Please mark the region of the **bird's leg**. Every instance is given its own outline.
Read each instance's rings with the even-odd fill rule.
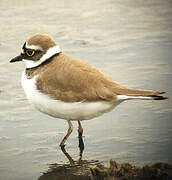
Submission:
[[[79,143],[80,153],[80,157],[81,159],[84,148],[84,143],[82,138],[83,130],[82,126],[81,125],[80,121],[78,121],[78,133]]]
[[[65,143],[68,138],[72,132],[73,130],[73,126],[70,120],[67,121],[69,126],[68,131],[66,135],[63,139],[60,144],[61,147],[64,147],[65,145]]]
[[[80,135],[81,137],[83,133],[83,129],[80,121],[78,121],[78,138]]]

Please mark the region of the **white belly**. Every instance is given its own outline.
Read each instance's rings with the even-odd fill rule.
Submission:
[[[55,100],[44,94],[38,90],[37,89],[35,83],[36,77],[29,79],[25,76],[25,72],[23,72],[22,78],[21,82],[27,97],[30,102],[40,111],[51,116],[67,120],[82,120],[91,119],[98,116],[102,115],[102,114],[110,111],[122,101],[110,102],[103,102],[105,101],[99,102],[76,102],[72,103],[64,102],[59,100]]]

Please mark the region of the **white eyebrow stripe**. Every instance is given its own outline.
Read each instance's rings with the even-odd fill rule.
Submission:
[[[25,45],[27,49],[42,50],[43,50],[40,46],[34,45],[28,45],[26,42],[26,45]]]

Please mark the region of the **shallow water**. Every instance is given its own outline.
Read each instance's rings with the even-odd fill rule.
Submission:
[[[167,96],[172,97],[172,0],[150,0],[143,1],[131,0],[121,1],[103,0],[95,1],[89,0],[85,2],[78,0],[69,1],[65,0],[61,1],[57,1],[53,0],[49,2],[44,0],[30,1],[22,0],[24,1],[12,0],[14,1],[0,0],[0,25],[1,29],[0,38],[0,151],[0,179],[7,180],[27,180],[38,179],[40,175],[48,170],[49,164],[56,163],[64,164],[68,161],[61,151],[58,145],[67,129],[67,123],[62,120],[52,118],[38,112],[27,101],[20,84],[20,77],[25,65],[21,63],[10,64],[9,60],[20,53],[20,48],[27,38],[36,33],[46,33],[52,36],[61,47],[63,51],[70,55],[84,60],[94,65],[109,76],[115,81],[121,84],[134,88],[160,90],[167,92]],[[120,162],[127,161],[137,164],[150,163],[161,161],[172,163],[172,101],[170,99],[165,101],[131,101],[120,104],[115,110],[98,118],[88,121],[83,121],[85,149],[83,159],[93,161],[98,160],[107,164],[110,158],[113,157]],[[75,130],[69,139],[67,143],[66,149],[75,160],[79,156],[77,133],[77,124],[73,122]]]

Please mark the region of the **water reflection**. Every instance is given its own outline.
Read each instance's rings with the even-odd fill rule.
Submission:
[[[92,180],[92,175],[90,169],[90,167],[100,164],[98,160],[92,160],[90,161],[86,160],[82,160],[82,156],[84,148],[84,144],[83,141],[82,136],[79,136],[79,146],[78,146],[80,150],[79,158],[78,160],[74,160],[66,150],[64,145],[61,148],[62,151],[69,161],[69,163],[67,164],[62,164],[56,163],[52,164],[49,166],[49,170],[39,177],[38,180],[60,180],[64,179],[77,180],[83,179],[81,180]]]
[[[84,144],[82,136],[82,134],[79,134],[78,138],[79,142],[79,146],[78,146],[80,151],[79,156],[80,156],[79,161],[79,163],[82,159],[82,155],[84,150]],[[73,164],[74,166],[75,162],[72,158],[67,152],[65,148],[65,146],[61,146],[61,149],[62,151],[69,161],[72,166]]]
[[[48,171],[43,173],[38,179],[39,180],[86,180],[103,180],[108,178],[106,177],[114,176],[119,165],[112,158],[110,161],[110,167],[108,168],[104,167],[99,161],[100,160],[82,160],[82,156],[84,149],[84,144],[82,136],[82,134],[79,134],[78,138],[79,142],[79,146],[78,146],[80,151],[78,160],[74,160],[68,152],[66,151],[65,146],[61,146],[61,149],[64,154],[69,161],[69,163],[67,164],[60,164],[58,163],[50,164]]]
[[[68,179],[73,180],[87,180],[92,179],[91,175],[90,166],[93,166],[99,164],[99,162],[95,160],[87,161],[89,160],[82,160],[80,161],[75,161],[75,164],[71,165],[72,164],[51,164],[48,171],[43,173],[38,179],[39,180],[64,180]]]

